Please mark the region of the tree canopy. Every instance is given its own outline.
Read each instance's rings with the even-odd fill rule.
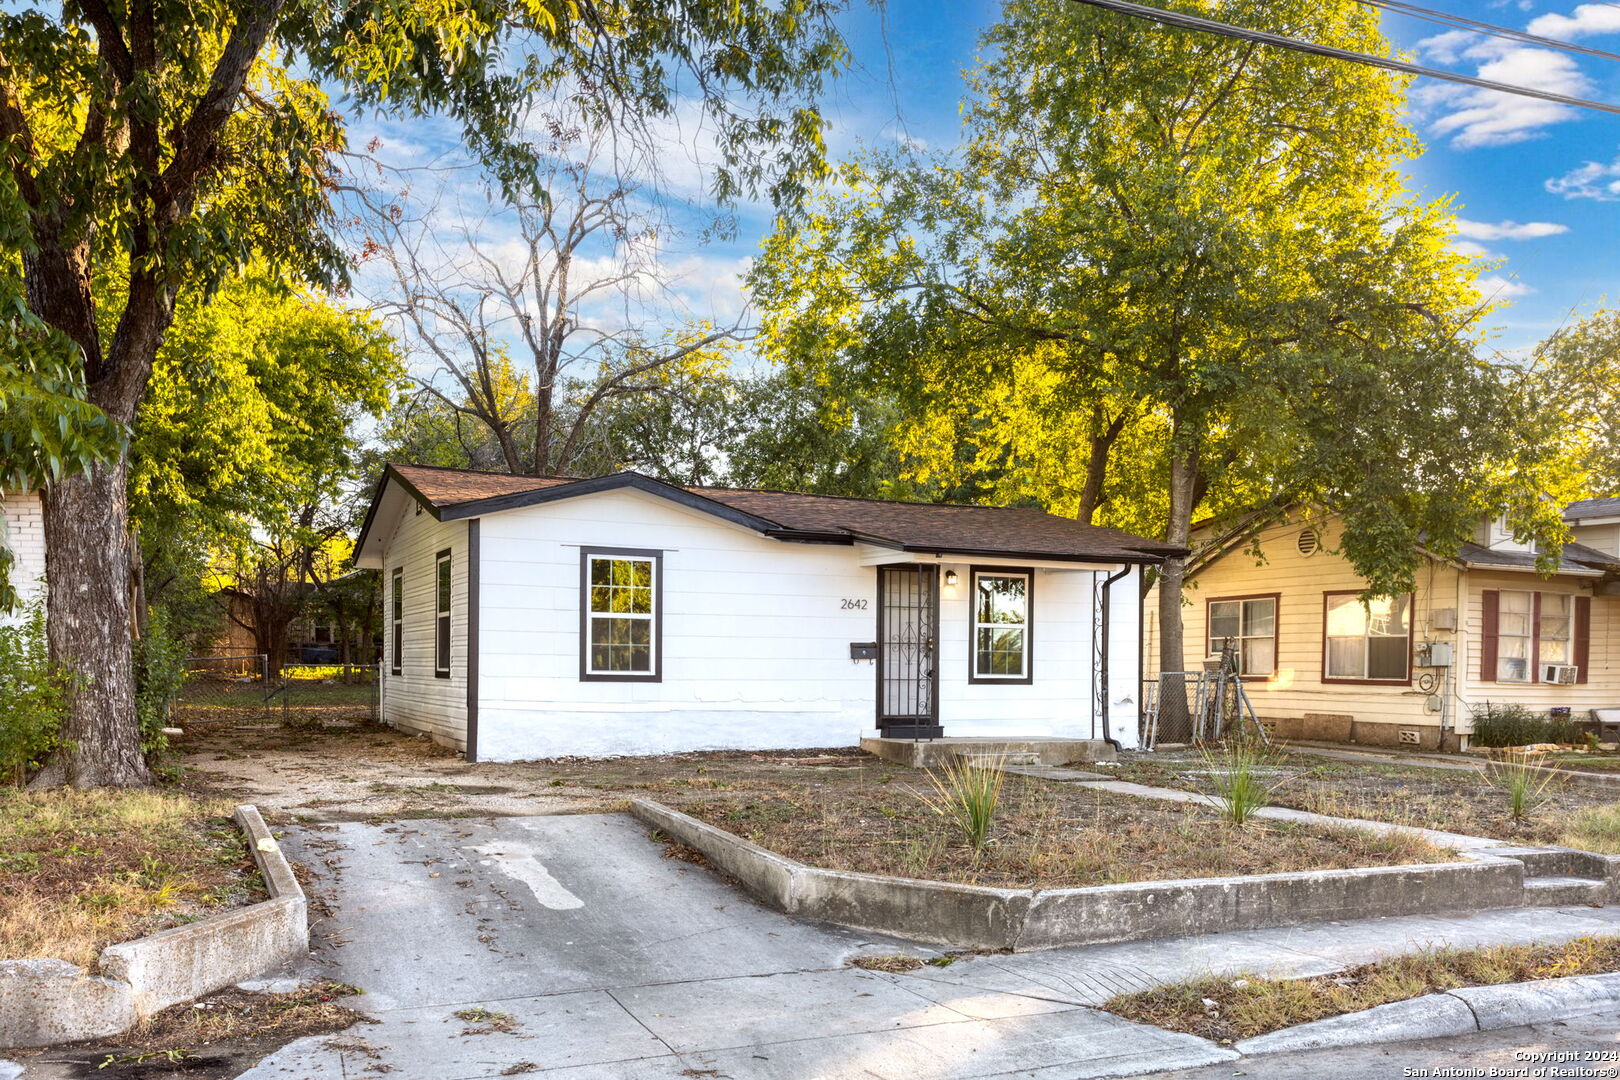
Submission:
[[[1547,474],[1515,416],[1514,382],[1478,358],[1485,304],[1474,285],[1479,267],[1448,247],[1454,221],[1445,202],[1422,203],[1405,191],[1400,168],[1419,148],[1402,121],[1403,82],[1382,72],[1219,37],[1163,28],[1058,0],[1009,0],[980,43],[989,58],[969,75],[963,144],[949,153],[867,152],[844,164],[832,192],[803,219],[787,221],[769,240],[752,278],[774,356],[815,378],[892,391],[903,405],[900,438],[911,476],[970,485],[1001,501],[1024,501],[1188,544],[1191,521],[1316,502],[1345,515],[1344,552],[1376,594],[1410,589],[1419,536],[1439,551],[1456,546],[1491,506],[1510,504],[1521,527],[1557,535],[1557,513],[1539,496]],[[1364,52],[1387,53],[1376,13],[1352,0],[1272,0],[1244,9],[1247,24]],[[1167,563],[1161,624],[1179,636],[1180,559]]]
[[[513,122],[535,90],[561,91],[597,122],[633,139],[689,102],[712,123],[720,150],[710,185],[722,200],[755,189],[787,201],[822,169],[822,124],[814,103],[823,79],[842,64],[845,50],[831,19],[842,0],[713,4],[697,0],[628,8],[595,0],[522,0],[511,4],[368,0],[331,4],[302,0],[210,0],[178,6],[90,0],[45,12],[34,8],[0,12],[0,258],[20,261],[23,299],[55,364],[33,363],[22,373],[36,403],[51,375],[116,425],[132,426],[182,295],[205,294],[244,265],[322,285],[340,285],[348,271],[328,213],[345,133],[320,86],[336,85],[360,105],[406,114],[442,113],[460,124],[466,143],[510,191],[531,186],[536,152]],[[55,606],[47,622],[52,658],[77,670],[63,752],[51,777],[78,785],[142,783],[148,775],[139,750],[130,641],[125,454],[118,447],[54,481],[44,505],[54,592],[74,596],[75,617]],[[109,273],[122,279],[117,310],[102,310],[97,285]],[[73,436],[74,409],[63,401],[64,437]],[[7,397],[20,396],[10,372]]]

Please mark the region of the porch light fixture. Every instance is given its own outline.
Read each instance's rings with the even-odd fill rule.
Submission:
[[[955,587],[958,582],[958,573],[954,570],[947,570],[944,577],[944,582],[946,586]]]

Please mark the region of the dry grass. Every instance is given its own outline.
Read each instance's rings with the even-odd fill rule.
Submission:
[[[101,948],[199,917],[214,909],[262,899],[263,887],[243,837],[229,817],[230,803],[198,800],[160,790],[27,792],[0,788],[0,958],[55,957],[93,969]]]
[[[1381,821],[1523,843],[1562,844],[1599,850],[1578,839],[1603,833],[1602,811],[1620,807],[1614,793],[1567,783],[1553,783],[1545,793],[1546,797],[1526,818],[1514,820],[1507,795],[1477,771],[1327,760],[1298,752],[1282,759],[1294,778],[1277,792],[1274,804],[1334,816]],[[1213,790],[1196,755],[1163,752],[1135,757],[1118,768],[1120,778],[1151,785],[1201,791]],[[1620,844],[1620,827],[1609,818],[1610,843]],[[1596,813],[1596,821],[1578,832],[1574,823]]]
[[[1339,975],[1290,980],[1249,977],[1213,977],[1113,998],[1102,1007],[1127,1019],[1224,1042],[1236,1041],[1288,1027],[1450,989],[1620,971],[1620,937],[1588,937],[1557,945],[1522,945],[1433,950],[1394,957],[1354,968]]]
[[[850,961],[850,966],[862,969],[891,973],[904,973],[916,970],[922,967],[925,961],[910,954],[895,954],[869,955],[858,956]]]
[[[1586,808],[1571,817],[1562,833],[1562,842],[1569,846],[1603,854],[1620,855],[1620,803]]]
[[[1444,861],[1450,854],[1410,836],[1380,836],[1360,830],[1311,827],[1257,820],[1244,827],[1234,827],[1209,807],[1169,803],[1016,776],[1008,777],[987,844],[978,852],[928,809],[924,776],[915,773],[880,784],[787,785],[740,794],[684,800],[682,810],[789,857],[820,867],[992,886],[1057,888],[1137,881],[1286,872]]]

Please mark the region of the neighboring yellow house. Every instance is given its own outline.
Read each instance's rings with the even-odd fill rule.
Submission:
[[[1190,579],[1183,598],[1186,656],[1180,664],[1160,664],[1157,620],[1145,619],[1145,672],[1195,671],[1231,637],[1255,714],[1281,737],[1442,749],[1466,748],[1473,706],[1487,702],[1520,703],[1538,711],[1567,706],[1574,720],[1588,720],[1591,710],[1620,708],[1620,498],[1574,503],[1564,515],[1575,533],[1554,576],[1537,574],[1533,549],[1512,539],[1499,522],[1483,526],[1453,560],[1425,554],[1414,594],[1363,606],[1356,596],[1364,585],[1345,559],[1335,553],[1340,524],[1332,518],[1310,524],[1302,516],[1268,527],[1212,553]],[[1157,609],[1154,594],[1145,609]]]

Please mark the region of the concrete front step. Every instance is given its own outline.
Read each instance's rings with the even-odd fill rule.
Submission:
[[[1556,907],[1574,904],[1604,905],[1609,894],[1606,882],[1588,878],[1559,876],[1529,877],[1524,882],[1524,896],[1526,907]]]
[[[1028,766],[1041,764],[1040,755],[1032,752],[998,754],[972,751],[958,750],[952,755],[977,766]]]
[[[963,755],[1000,759],[1005,764],[1035,764],[1059,766],[1072,762],[1111,761],[1118,759],[1114,747],[1101,739],[1074,739],[1054,737],[945,737],[936,739],[905,739],[881,737],[862,737],[861,749],[879,757],[905,765],[922,768],[940,767],[953,757]]]

